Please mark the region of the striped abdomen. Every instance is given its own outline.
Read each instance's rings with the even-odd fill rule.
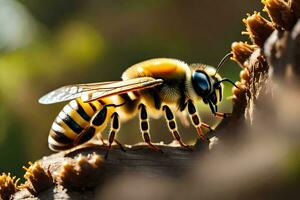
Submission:
[[[89,126],[91,120],[95,113],[103,107],[102,102],[100,101],[95,101],[88,103],[84,103],[79,99],[75,99],[77,100],[73,100],[66,105],[65,105],[63,109],[56,118],[52,125],[48,139],[49,146],[51,150],[58,151],[68,149],[74,146],[74,140],[79,137],[77,136],[84,131],[91,131],[84,135],[88,138],[82,138],[82,141],[86,141],[91,138],[96,130]]]

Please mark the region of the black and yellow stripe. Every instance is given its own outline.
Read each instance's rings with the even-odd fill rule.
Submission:
[[[139,108],[140,112],[139,118],[140,122],[140,129],[142,133],[143,140],[149,145],[149,147],[156,151],[163,153],[163,151],[159,148],[154,145],[153,144],[151,141],[151,136],[149,130],[149,120],[147,110],[145,105],[144,104],[140,104],[138,108]]]
[[[111,126],[110,131],[108,137],[108,141],[109,143],[106,154],[105,153],[105,158],[109,157],[108,156],[109,151],[110,151],[112,143],[116,140],[115,139],[116,135],[120,128],[120,126],[119,115],[115,112],[114,112],[111,117]],[[118,141],[117,143],[120,145],[120,144]],[[122,149],[124,148],[122,147],[121,147]]]
[[[140,104],[139,106],[140,112],[139,118],[140,122],[140,129],[142,133],[143,138],[146,143],[151,144],[151,139],[149,131],[149,121],[147,112],[146,108],[144,104]]]
[[[193,126],[196,128],[198,136],[200,137],[198,138],[204,139],[204,134],[201,128],[203,126],[210,129],[211,131],[211,127],[206,124],[202,123],[201,124],[200,118],[198,114],[195,106],[192,101],[188,101],[187,108],[188,106],[188,113],[192,122]]]
[[[95,113],[103,107],[102,102],[98,101],[95,101],[87,103],[82,102],[81,99],[75,99],[68,103],[62,110],[56,118],[52,125],[48,139],[49,146],[52,150],[57,151],[68,149],[74,146],[74,142],[77,137],[85,131],[84,138],[81,138],[81,141],[87,141],[87,138],[91,138],[95,132],[95,128],[90,128],[90,122]]]
[[[174,115],[169,107],[165,105],[164,107],[163,105],[163,109],[165,113],[165,117],[168,124],[168,127],[174,138],[180,145],[184,147],[189,148],[188,145],[184,144],[179,133],[177,129],[177,126]]]

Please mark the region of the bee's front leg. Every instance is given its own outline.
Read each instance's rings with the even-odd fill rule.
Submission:
[[[222,119],[225,118],[231,117],[231,113],[224,113],[220,112],[216,112],[214,113],[215,117],[222,118]]]
[[[203,127],[209,129],[209,131],[211,131],[213,130],[210,125],[209,125],[205,123],[201,122],[200,118],[198,114],[195,106],[191,100],[189,100],[187,105],[188,109],[188,113],[192,122],[192,123],[196,129],[199,137],[203,140],[205,139],[204,134],[201,128]]]

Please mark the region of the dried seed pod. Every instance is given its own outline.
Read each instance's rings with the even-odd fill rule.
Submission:
[[[294,15],[298,18],[300,18],[300,0],[290,0],[290,2],[291,8],[294,13]]]
[[[10,199],[10,196],[15,193],[18,189],[17,188],[17,182],[19,181],[14,179],[17,177],[11,177],[10,173],[6,174],[4,173],[3,172],[1,176],[0,174],[0,199],[7,200],[5,199]]]
[[[240,88],[233,87],[232,90],[232,100],[234,104],[233,107],[234,107],[233,111],[239,110],[237,111],[238,113],[240,109],[236,109],[238,108],[242,108],[246,107],[247,103],[247,94],[249,91],[250,76],[248,67],[249,65],[249,61],[250,57],[253,53],[258,47],[255,45],[250,45],[245,42],[235,42],[232,44],[233,60],[235,61],[244,68],[240,73],[240,81],[236,82],[236,85]]]
[[[255,45],[250,45],[246,42],[236,42],[232,43],[231,47],[233,55],[232,59],[238,63],[241,67],[245,67],[245,61],[248,60],[251,55],[254,51],[256,47]]]
[[[250,15],[245,19],[243,19],[244,24],[245,22],[247,32],[244,32],[244,34],[248,34],[250,37],[253,43],[257,45],[262,48],[263,48],[264,43],[274,30],[274,28],[271,22],[261,16],[260,13],[256,12],[254,14]]]
[[[245,84],[249,83],[250,76],[249,72],[247,68],[246,68],[242,70],[241,70],[240,74],[240,78],[241,82],[245,85]]]
[[[232,88],[233,98],[232,96],[233,106],[233,115],[239,116],[244,115],[251,123],[252,119],[252,107],[250,106],[254,101],[261,91],[265,90],[264,86],[268,77],[268,71],[269,67],[264,57],[260,48],[256,48],[249,58],[244,64],[244,69],[240,73],[240,81],[234,83],[240,88]],[[256,84],[260,82],[262,84]]]
[[[23,167],[26,171],[24,177],[26,180],[25,184],[24,184],[20,187],[28,189],[32,194],[37,194],[44,190],[49,188],[54,184],[53,181],[51,174],[49,170],[44,170],[44,169],[39,162],[32,163],[30,161],[29,164],[31,166],[27,167],[29,168]]]
[[[251,124],[253,121],[253,116],[255,107],[252,106],[255,104],[257,105],[257,101],[258,97],[261,99],[270,94],[271,89],[269,83],[269,66],[267,62],[265,57],[262,52],[262,49],[257,49],[251,56],[249,60],[249,65],[247,68],[249,71],[249,93],[250,95],[247,103],[247,107],[245,111],[245,115]]]
[[[240,102],[239,103],[244,101],[245,99],[245,95],[247,91],[247,88],[246,83],[242,83],[241,81],[237,81],[235,84],[239,87],[238,88],[234,87],[232,88],[232,92],[233,96],[232,99],[234,103]]]
[[[286,2],[282,0],[264,0],[262,1],[265,6],[264,10],[268,13],[269,16],[272,20],[275,25],[276,26],[280,27],[286,30],[291,30],[294,25],[296,21],[291,9],[290,5]]]
[[[67,161],[62,165],[61,169],[56,175],[56,181],[61,185],[62,185],[67,188],[90,188],[96,186],[98,181],[99,183],[99,178],[102,174],[102,169],[98,169],[103,165],[103,157],[94,153],[87,156],[80,155],[76,158],[72,160]]]

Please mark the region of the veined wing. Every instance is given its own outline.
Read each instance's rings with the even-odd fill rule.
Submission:
[[[51,104],[66,101],[74,99],[80,97],[83,93],[87,92],[91,92],[104,85],[110,84],[115,82],[117,81],[109,81],[107,82],[101,82],[82,84],[76,84],[64,86],[50,92],[43,96],[39,99],[39,103],[44,104]]]
[[[81,97],[84,102],[89,102],[97,99],[114,95],[119,94],[135,91],[141,90],[159,85],[163,83],[163,79],[155,79],[151,77],[143,77],[139,78],[136,78],[118,82],[113,83],[101,88],[91,93],[84,93]]]
[[[136,78],[123,81],[117,81],[103,82],[83,84],[76,84],[72,85],[64,86],[53,91],[45,95],[39,99],[39,103],[44,104],[51,104],[70,100],[75,99],[81,97],[84,102],[93,101],[93,100],[117,94],[125,93],[130,91],[134,91],[156,86],[162,83],[164,81],[161,79],[156,79],[149,77],[142,77],[140,78]]]

